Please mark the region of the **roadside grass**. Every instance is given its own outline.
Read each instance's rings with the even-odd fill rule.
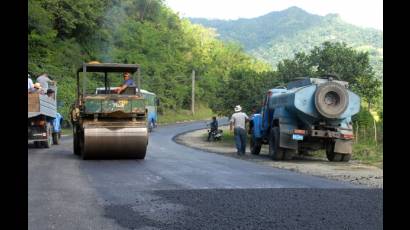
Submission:
[[[375,143],[374,140],[364,140],[353,144],[353,154],[351,159],[360,163],[371,165],[381,168],[383,168],[383,143]],[[229,127],[229,126],[220,127],[223,131],[222,137],[220,142],[216,142],[214,143],[223,146],[230,146],[228,145],[234,146],[234,136],[233,132],[229,132]],[[320,150],[311,153],[313,157],[323,159],[327,159],[326,154],[324,150]],[[208,135],[207,133],[203,133],[203,139],[206,140]],[[247,136],[247,144],[249,144],[249,140],[250,136]]]
[[[192,115],[191,110],[180,110],[176,111],[172,110],[165,110],[162,115],[158,115],[158,123],[161,124],[170,124],[180,122],[182,122],[200,120],[211,120],[212,116],[215,116],[211,109],[206,106],[200,105],[195,109],[195,113],[196,114]]]
[[[72,128],[62,128],[61,130],[61,134],[64,135],[72,135]]]

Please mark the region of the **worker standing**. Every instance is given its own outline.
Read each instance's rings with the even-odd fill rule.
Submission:
[[[246,147],[246,134],[245,123],[249,121],[249,117],[243,112],[241,112],[242,110],[241,106],[237,105],[234,109],[235,113],[232,116],[230,122],[230,130],[232,133],[232,128],[234,128],[234,133],[236,146],[238,155],[245,155]]]
[[[49,78],[47,73],[42,73],[36,80],[39,84],[40,82],[41,88],[45,91],[43,92],[47,92],[48,88],[49,88],[48,86],[48,82],[54,82]]]
[[[32,79],[29,77],[31,77],[29,73],[28,76],[28,93],[32,93],[34,90],[34,85]]]

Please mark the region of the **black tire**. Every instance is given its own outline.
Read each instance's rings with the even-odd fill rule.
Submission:
[[[250,144],[250,148],[251,154],[255,155],[259,155],[260,153],[261,148],[262,144],[262,140],[259,138],[254,139],[251,133]]]
[[[43,141],[43,145],[45,148],[49,148],[51,147],[53,142],[52,131],[52,127],[48,122],[46,126],[47,132],[47,141]]]
[[[290,149],[286,149],[284,152],[283,156],[283,160],[292,160],[295,154],[295,150]]]
[[[84,134],[82,133],[81,133],[78,138],[79,145],[79,149],[80,155],[82,160],[87,160],[88,158],[85,154],[84,138]]]
[[[328,160],[332,162],[338,162],[342,161],[343,155],[343,154],[338,153],[334,152],[334,143],[329,143],[326,149],[326,155]]]
[[[349,162],[351,158],[351,154],[343,154],[343,156],[342,161],[345,162]]]
[[[310,155],[309,151],[305,150],[299,150],[298,154],[304,156],[310,156]]]
[[[347,108],[349,103],[349,99],[347,90],[344,86],[334,82],[328,82],[318,86],[315,93],[315,106],[318,112],[323,116],[327,118],[337,118],[344,113]]]
[[[76,129],[74,126],[73,131],[73,153],[76,155],[80,155],[80,151],[79,144],[78,135],[76,131]]]
[[[280,135],[279,128],[277,127],[273,127],[271,130],[269,138],[269,153],[270,157],[274,160],[282,160],[284,156],[284,149],[279,147],[279,143],[280,139],[279,140]]]
[[[43,145],[40,144],[42,143],[38,141],[34,141],[34,144],[35,148],[39,148]]]
[[[60,137],[59,139],[59,133],[53,133],[52,136],[54,146],[55,145],[59,145],[59,141]]]
[[[74,134],[73,139],[73,153],[76,155],[80,155],[80,151],[79,146],[77,135]]]

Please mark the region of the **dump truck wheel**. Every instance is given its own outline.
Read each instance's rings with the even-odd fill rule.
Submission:
[[[46,148],[50,148],[52,144],[53,140],[52,134],[51,125],[50,126],[47,122],[47,141],[45,141],[43,142],[43,146]]]
[[[349,162],[351,158],[351,154],[343,154],[343,156],[342,161],[345,162]]]
[[[41,146],[41,142],[37,141],[34,141],[34,145],[36,148],[40,148]]]
[[[255,155],[259,155],[260,154],[261,146],[262,146],[261,139],[259,138],[254,139],[252,136],[250,139],[250,146],[251,154]]]
[[[57,133],[53,133],[52,136],[54,146],[55,145],[59,145],[59,134]]]
[[[280,142],[279,135],[280,135],[279,128],[277,127],[273,127],[271,130],[270,136],[269,139],[269,154],[273,160],[282,160],[283,158],[284,153],[284,149],[279,147],[279,140]]]

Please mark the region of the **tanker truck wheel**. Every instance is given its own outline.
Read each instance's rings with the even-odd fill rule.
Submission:
[[[329,143],[326,149],[326,155],[328,160],[332,162],[337,162],[342,161],[343,155],[343,154],[338,153],[334,152],[334,143]]]
[[[343,154],[343,156],[342,161],[345,162],[349,162],[351,158],[351,154]]]
[[[292,160],[296,153],[296,151],[292,149],[286,149],[284,152],[283,160]]]
[[[279,147],[279,141],[280,141],[279,137],[280,133],[279,131],[279,127],[273,127],[271,130],[269,140],[269,154],[273,160],[282,160],[285,152],[283,148]]]
[[[255,155],[259,155],[260,153],[262,142],[261,144],[261,139],[259,138],[253,138],[251,135],[250,142],[250,146],[251,154]]]

